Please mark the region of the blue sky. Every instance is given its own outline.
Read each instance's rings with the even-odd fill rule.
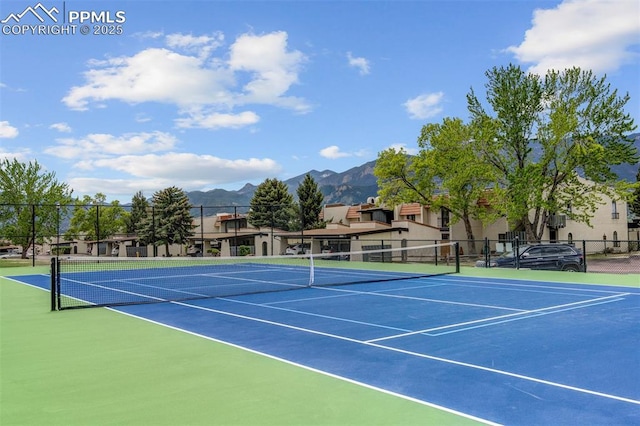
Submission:
[[[35,160],[73,188],[75,196],[106,194],[108,199],[129,202],[137,190],[150,197],[155,191],[174,185],[186,190],[239,189],[246,183],[258,184],[268,178],[285,180],[313,169],[341,172],[375,159],[380,151],[400,146],[413,153],[422,125],[449,117],[468,118],[465,96],[471,88],[483,95],[487,69],[514,63],[534,73],[580,65],[608,78],[613,88],[632,96],[627,110],[640,125],[640,3],[635,0],[509,1],[123,1],[1,1],[0,13],[0,156],[27,162]],[[94,30],[120,34],[93,34]],[[90,34],[80,34],[86,24]]]

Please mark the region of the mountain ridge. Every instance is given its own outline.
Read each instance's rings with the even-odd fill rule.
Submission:
[[[290,192],[295,198],[297,189],[308,174],[314,179],[324,196],[323,204],[334,204],[339,203],[347,205],[364,203],[368,198],[377,196],[378,190],[377,179],[373,172],[377,160],[373,160],[347,170],[343,172],[336,172],[328,169],[320,171],[313,169],[305,173],[283,181],[288,187]],[[243,207],[248,207],[257,187],[258,186],[248,183],[238,190],[213,189],[208,191],[191,191],[186,193],[192,205],[230,207],[234,206]],[[635,182],[639,164],[622,164],[611,167],[622,180]],[[640,132],[630,135],[634,140],[634,144],[640,155]]]

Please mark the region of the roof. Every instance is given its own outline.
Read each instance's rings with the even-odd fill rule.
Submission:
[[[360,212],[361,206],[350,206],[348,210],[346,216],[347,219],[358,219],[360,216]]]
[[[238,237],[257,236],[264,236],[269,234],[267,232],[256,229],[249,232],[245,231],[232,232],[218,233],[214,233],[206,232],[204,235],[204,240],[223,240],[230,239]],[[201,235],[197,233],[192,236],[188,239],[190,240],[199,241],[203,239],[199,236]]]
[[[362,228],[321,229],[306,230],[302,232],[298,231],[292,232],[285,232],[276,234],[275,236],[293,238],[328,238],[343,239],[358,235],[363,235],[397,231],[408,231],[408,228],[404,227],[390,227]]]
[[[422,206],[418,203],[413,203],[409,204],[403,204],[400,209],[399,215],[402,216],[417,215],[421,214],[422,210]]]

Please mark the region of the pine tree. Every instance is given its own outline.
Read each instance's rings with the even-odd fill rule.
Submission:
[[[185,244],[194,234],[193,230],[195,227],[190,210],[191,206],[187,196],[183,190],[176,187],[169,187],[154,194],[152,198],[153,205],[151,214],[148,213],[146,219],[141,227],[139,236],[141,241],[147,244],[151,243],[157,246],[161,245],[165,245],[165,252],[169,255],[169,246],[172,244]]]
[[[295,213],[293,197],[288,191],[287,185],[283,182],[273,177],[273,179],[267,179],[258,186],[250,203],[251,209],[248,216],[248,220],[253,226],[260,227],[269,227],[278,228],[284,230],[290,230]]]
[[[637,182],[635,183],[638,185],[633,193],[630,205],[630,209],[632,213],[633,213],[638,217],[640,217],[640,167],[636,175]]]
[[[323,228],[327,225],[324,221],[320,220],[320,214],[322,210],[322,205],[324,197],[317,184],[310,174],[307,174],[297,190],[299,212],[298,217],[301,221],[300,228],[304,230],[319,228]]]
[[[131,209],[130,213],[126,220],[126,233],[130,235],[137,234],[144,223],[148,213],[149,206],[149,202],[143,195],[142,191],[138,191],[132,198]]]

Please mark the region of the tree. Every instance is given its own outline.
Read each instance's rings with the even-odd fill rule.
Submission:
[[[416,156],[408,156],[403,149],[397,151],[392,148],[380,153],[373,173],[378,177],[379,195],[383,202],[393,205],[408,202],[419,202],[435,208],[445,208],[451,213],[450,220],[452,225],[462,219],[464,224],[467,238],[470,242],[470,250],[472,254],[476,252],[471,219],[489,220],[486,209],[478,205],[478,200],[488,196],[486,188],[492,182],[491,171],[488,166],[479,160],[473,147],[473,129],[471,125],[465,125],[459,118],[445,118],[441,124],[428,124],[423,126],[418,142],[420,150]]]
[[[434,184],[438,193],[433,198],[432,206],[436,208],[444,207],[451,213],[450,218],[451,225],[461,220],[464,225],[467,239],[469,243],[470,254],[476,254],[475,239],[471,223],[472,219],[488,222],[495,219],[496,215],[487,210],[485,206],[479,204],[479,200],[491,198],[491,192],[487,190],[494,180],[491,167],[479,158],[474,147],[473,135],[474,131],[473,125],[465,125],[460,118],[445,118],[441,124],[428,124],[423,127],[418,142],[422,151],[415,161],[415,167],[429,171],[435,179]]]
[[[297,217],[301,220],[300,229],[307,230],[309,229],[322,228],[326,227],[326,222],[320,220],[320,214],[322,210],[322,205],[324,198],[324,196],[318,187],[316,182],[310,174],[306,174],[302,183],[297,189],[298,203],[298,213]]]
[[[627,135],[636,128],[632,119],[623,109],[630,99],[628,95],[620,96],[606,81],[606,77],[596,78],[592,72],[573,68],[562,72],[550,71],[543,77],[526,73],[517,66],[494,68],[487,72],[487,102],[492,111],[487,112],[472,89],[467,96],[468,107],[476,130],[473,136],[479,157],[491,165],[497,177],[493,192],[502,201],[495,204],[507,218],[513,229],[525,231],[528,240],[540,241],[549,217],[554,214],[565,214],[576,220],[589,224],[604,194],[614,198],[621,198],[628,195],[630,185],[619,180],[610,166],[624,163],[635,164],[638,160],[638,153]]]
[[[292,195],[288,192],[288,188],[285,183],[275,178],[271,179],[268,178],[256,188],[254,195],[251,200],[250,205],[251,210],[248,215],[248,222],[257,227],[272,227],[287,230],[291,229],[292,222],[295,215],[295,209]]]
[[[640,169],[639,167],[636,177],[636,187],[631,198],[630,204],[630,208],[631,212],[635,214],[638,217],[640,217]]]
[[[140,233],[139,236],[141,241],[144,244],[164,245],[167,256],[169,255],[169,246],[172,244],[185,244],[194,234],[193,230],[195,226],[193,223],[193,217],[190,212],[191,206],[188,198],[186,194],[183,190],[176,187],[171,187],[158,191],[152,196],[152,212],[143,220],[143,224],[139,229]]]
[[[128,214],[116,199],[109,204],[106,203],[106,195],[99,193],[93,197],[86,195],[80,200],[77,200],[70,222],[70,226],[65,233],[65,238],[69,240],[82,237],[86,241],[103,240],[122,232],[124,229]]]
[[[62,183],[57,180],[54,172],[45,172],[37,161],[26,163],[22,163],[15,159],[5,159],[0,160],[0,238],[18,246],[22,247],[22,258],[26,258],[30,247],[42,242],[43,236],[53,236],[58,234],[60,217],[64,217],[68,210],[67,205],[71,203],[71,197],[72,191],[66,183]]]
[[[125,226],[126,233],[129,235],[134,235],[138,233],[142,226],[147,216],[149,207],[149,202],[143,195],[142,191],[138,191],[132,198],[131,210],[130,213],[126,219]]]
[[[416,157],[408,155],[404,149],[390,148],[379,153],[374,170],[374,174],[377,178],[379,190],[378,195],[381,201],[392,206],[404,203],[417,202],[430,205],[432,201],[432,196],[435,190],[433,172],[428,168],[423,168],[413,162]]]

